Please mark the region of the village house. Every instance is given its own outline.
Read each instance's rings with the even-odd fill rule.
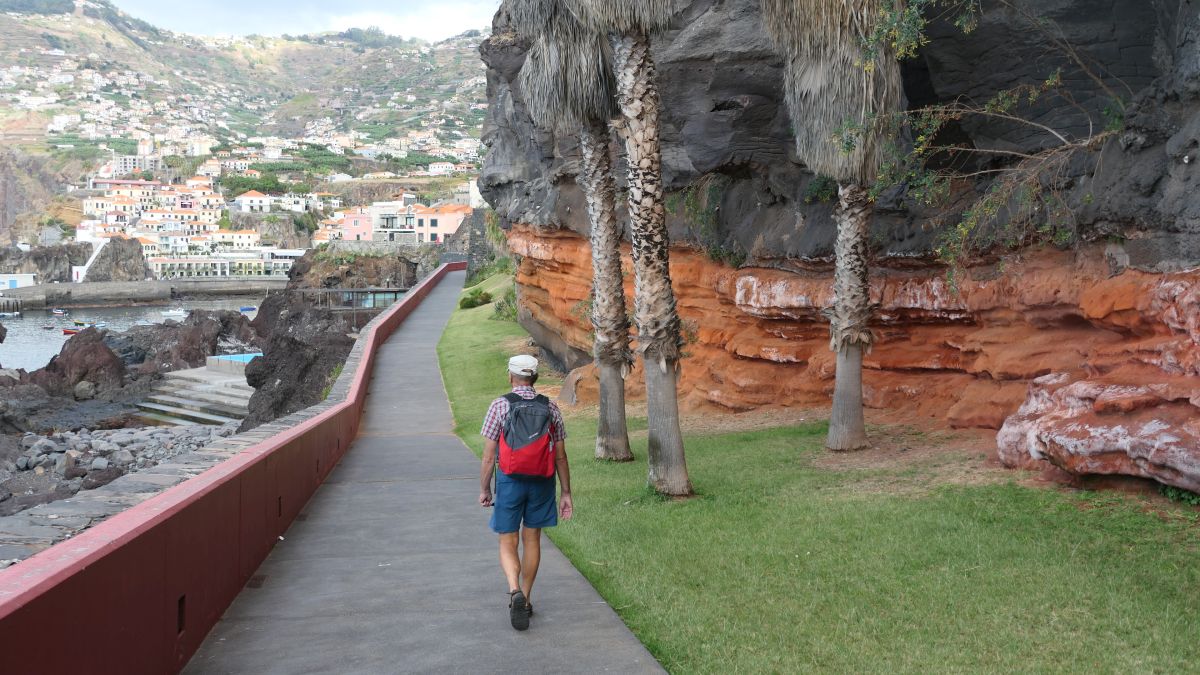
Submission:
[[[416,205],[412,207],[412,213],[415,218],[415,225],[418,243],[442,243],[448,238],[457,232],[461,224],[473,211],[470,206],[455,204],[441,204],[429,207]]]
[[[220,246],[224,246],[241,249],[256,247],[260,245],[261,238],[258,232],[254,230],[227,230],[221,229],[211,234],[211,241]]]
[[[245,213],[254,213],[269,212],[276,198],[257,191],[251,190],[240,195],[234,200],[239,210]]]

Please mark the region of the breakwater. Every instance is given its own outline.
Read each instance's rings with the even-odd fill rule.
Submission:
[[[165,303],[181,297],[253,295],[262,296],[273,290],[285,289],[289,279],[282,277],[266,279],[192,279],[152,280],[132,282],[90,282],[66,284],[43,284],[5,291],[5,298],[19,300],[25,310],[51,307],[76,307],[125,305],[141,303]]]

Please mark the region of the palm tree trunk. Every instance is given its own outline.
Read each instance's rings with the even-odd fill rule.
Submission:
[[[839,203],[834,215],[837,225],[835,284],[834,304],[830,312],[831,332],[831,349],[837,353],[834,397],[826,446],[830,449],[844,451],[865,448],[868,443],[864,425],[862,386],[862,357],[873,341],[869,326],[870,308],[868,270],[868,222],[870,214],[870,199],[866,190],[859,184],[841,184],[839,188]]]
[[[594,122],[584,126],[580,136],[582,161],[580,178],[587,202],[590,221],[593,270],[593,286],[591,319],[594,330],[593,353],[599,376],[600,405],[595,454],[597,459],[616,461],[630,461],[634,459],[629,443],[625,411],[624,378],[632,361],[629,345],[629,326],[625,303],[620,256],[621,229],[615,214],[615,187],[609,150],[609,133],[605,122]]]
[[[660,96],[654,80],[655,70],[648,38],[643,31],[612,37],[619,104],[622,114],[618,127],[625,142],[628,168],[628,203],[630,215],[635,282],[635,318],[638,329],[638,349],[644,359],[648,402],[648,452],[650,485],[660,493],[679,496],[691,494],[679,421],[677,397],[677,377],[682,344],[682,334],[669,272],[669,240],[665,222],[659,132]]]

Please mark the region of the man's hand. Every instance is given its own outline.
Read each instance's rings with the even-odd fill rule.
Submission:
[[[564,520],[570,520],[573,514],[573,501],[570,492],[564,493],[560,496],[560,506],[561,518]]]
[[[479,498],[479,502],[482,507],[491,507],[493,504],[493,497],[491,491],[481,491]]]

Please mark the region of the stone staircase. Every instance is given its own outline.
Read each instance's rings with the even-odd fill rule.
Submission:
[[[248,415],[248,402],[255,390],[246,383],[244,374],[204,368],[199,368],[168,373],[155,387],[152,394],[139,404],[139,417],[151,424],[168,425],[188,425],[197,424],[220,425],[240,421]]]

